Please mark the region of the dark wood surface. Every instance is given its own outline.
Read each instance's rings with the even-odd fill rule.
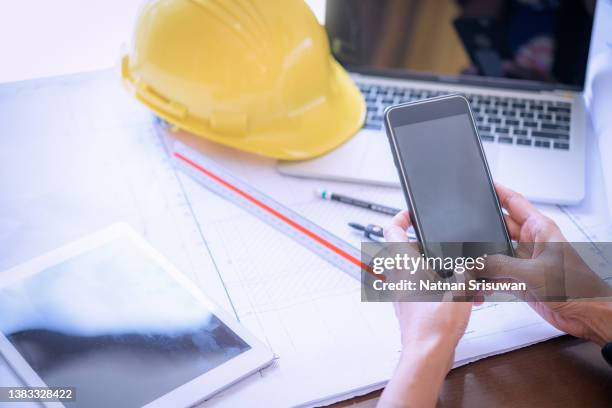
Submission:
[[[565,336],[501,355],[489,358],[452,370],[445,380],[438,403],[439,407],[603,407],[612,408],[612,368],[602,359],[600,348],[594,344],[568,336]],[[364,396],[345,401],[333,406],[357,408],[374,407],[381,392],[377,391]]]

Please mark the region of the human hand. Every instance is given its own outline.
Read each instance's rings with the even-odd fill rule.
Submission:
[[[499,184],[495,186],[502,207],[509,213],[505,215],[506,222],[511,238],[519,243],[516,258],[500,255],[488,256],[484,270],[479,275],[494,280],[512,280],[526,283],[527,290],[516,295],[529,303],[536,312],[556,328],[572,335],[590,340],[602,345],[612,339],[612,288],[589,268],[566,240],[559,228],[552,220],[541,213],[521,195]]]
[[[403,346],[424,341],[433,340],[440,337],[444,337],[452,351],[465,331],[471,313],[472,302],[425,302],[416,301],[412,302],[394,302],[396,316],[399,322]],[[387,242],[409,242],[406,231],[411,225],[410,218],[407,211],[402,211],[393,218],[389,226],[385,228],[384,233]]]
[[[411,302],[395,302],[394,306],[401,333],[402,352],[396,372],[386,388],[379,402],[379,406],[435,406],[443,380],[453,364],[455,349],[467,326],[472,307],[472,302],[427,302],[413,301]],[[394,217],[390,225],[384,231],[387,242],[409,242],[406,231],[410,225],[409,212],[403,211]]]

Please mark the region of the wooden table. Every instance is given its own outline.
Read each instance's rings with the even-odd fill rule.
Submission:
[[[489,358],[452,370],[445,380],[438,405],[440,407],[612,407],[612,368],[603,360],[599,346],[567,335],[549,341],[501,355]],[[381,391],[378,391],[333,405],[333,407],[369,408],[375,406]]]

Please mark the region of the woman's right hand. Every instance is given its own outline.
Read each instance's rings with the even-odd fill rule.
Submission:
[[[505,219],[511,239],[519,243],[516,257],[497,255],[487,257],[485,268],[479,275],[492,280],[510,280],[526,283],[527,291],[517,294],[524,300],[541,316],[555,327],[569,334],[590,340],[600,345],[612,341],[612,287],[590,269],[567,241],[554,221],[545,216],[521,195],[501,185],[495,185],[501,205],[507,212]]]

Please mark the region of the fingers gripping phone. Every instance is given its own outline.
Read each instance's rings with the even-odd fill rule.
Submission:
[[[413,225],[424,256],[479,256],[496,253],[512,255],[513,251],[504,219],[484,153],[467,99],[459,95],[449,95],[390,107],[385,111],[385,125],[393,156],[403,189]]]

